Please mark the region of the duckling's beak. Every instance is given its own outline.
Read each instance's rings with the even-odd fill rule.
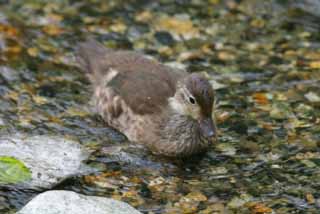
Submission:
[[[200,126],[200,130],[201,130],[203,136],[209,139],[216,138],[217,136],[216,124],[215,123],[211,117],[207,117],[209,118],[204,118],[199,121]]]

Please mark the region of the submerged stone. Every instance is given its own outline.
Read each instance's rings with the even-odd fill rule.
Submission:
[[[7,81],[10,82],[15,81],[19,79],[19,73],[15,70],[9,67],[5,66],[0,66],[0,80],[1,78],[1,77]]]
[[[15,136],[0,137],[0,156],[4,156],[13,157],[23,162],[28,169],[32,172],[31,180],[24,184],[29,188],[50,188],[67,178],[84,172],[84,168],[82,162],[84,160],[88,157],[88,153],[83,149],[79,143],[59,137],[43,136],[35,136],[13,135]]]
[[[98,214],[139,214],[141,213],[129,205],[123,202],[112,199],[100,197],[90,196],[81,195],[74,192],[68,191],[47,191],[37,196],[18,212],[16,214],[66,214],[64,213],[73,214],[87,214],[91,213]]]
[[[172,46],[175,42],[175,41],[170,33],[165,31],[159,31],[154,34],[154,35],[158,42],[159,42],[164,45]]]

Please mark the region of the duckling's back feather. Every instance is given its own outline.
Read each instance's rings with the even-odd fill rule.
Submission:
[[[132,51],[117,51],[105,48],[104,46],[94,41],[89,40],[89,41],[80,44],[77,55],[78,61],[80,65],[87,73],[94,87],[103,87],[110,88],[125,101],[125,102],[135,113],[142,114],[149,114],[161,111],[162,108],[168,106],[168,98],[173,96],[175,93],[177,81],[187,73],[183,71],[171,68],[161,64],[154,60],[147,58],[143,55]],[[108,74],[113,78],[106,78]]]

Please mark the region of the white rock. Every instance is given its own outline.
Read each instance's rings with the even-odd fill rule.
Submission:
[[[5,122],[0,116],[0,126],[5,126]]]
[[[316,93],[312,92],[308,92],[308,93],[304,95],[310,102],[320,102],[320,98]]]
[[[168,63],[163,63],[166,65],[172,68],[177,69],[185,70],[187,66],[181,63],[177,62],[166,62]]]
[[[69,140],[63,138],[47,136],[33,136],[13,135],[15,136],[0,137],[0,156],[9,156],[20,160],[32,171],[32,179],[24,184],[30,188],[50,188],[67,178],[84,172],[85,167],[82,163],[83,160],[87,159],[88,153],[83,149],[79,143]]]
[[[220,83],[215,80],[211,79],[213,80],[210,80],[210,82],[214,90],[223,89],[221,88],[225,88],[228,87],[224,84]]]
[[[86,196],[69,191],[47,191],[37,196],[26,205],[18,212],[15,214],[141,214],[141,213],[129,205],[123,202],[112,199],[105,198],[101,197],[90,196]]]

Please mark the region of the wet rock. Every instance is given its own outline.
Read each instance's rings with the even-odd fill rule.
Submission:
[[[215,80],[210,80],[210,82],[214,90],[222,89],[223,88],[227,88],[227,85],[220,83]]]
[[[320,199],[316,199],[315,203],[316,205],[316,207],[320,208]]]
[[[313,103],[320,102],[320,98],[317,94],[313,92],[310,92],[304,95],[310,102],[315,102]]]
[[[159,31],[154,34],[154,35],[158,42],[162,43],[161,44],[169,46],[174,45],[175,41],[170,33],[165,31]]]
[[[247,194],[242,194],[238,197],[234,197],[228,204],[228,207],[232,209],[237,209],[241,207],[246,203],[252,200],[252,196],[251,196]]]
[[[317,151],[318,147],[317,142],[310,140],[303,140],[302,139],[301,144],[303,148],[303,151]]]
[[[69,140],[63,138],[47,136],[26,136],[17,134],[13,136],[1,137],[0,140],[0,156],[8,156],[16,158],[23,162],[30,170],[32,174],[31,180],[25,184],[29,188],[50,188],[67,178],[84,172],[85,167],[82,163],[88,156],[87,152],[83,149],[79,143]]]
[[[116,146],[106,147],[102,149],[101,154],[104,158],[99,158],[99,161],[106,163],[119,162],[124,164],[128,164],[136,167],[143,168],[150,168],[156,170],[157,170],[161,169],[162,165],[160,163],[154,162],[150,160],[147,160],[141,157],[145,156],[146,151],[144,150],[145,148],[137,146],[133,146],[127,145],[129,146],[122,145],[124,146]],[[165,167],[169,168],[169,165]]]
[[[7,206],[7,201],[4,197],[0,196],[0,212],[2,212],[2,210],[5,210]]]
[[[182,36],[185,40],[187,40],[200,37],[200,32],[199,30],[194,24],[190,18],[191,17],[187,14],[178,14],[180,15],[172,16],[163,16],[154,23],[156,30],[170,32],[175,39],[180,41]]]
[[[130,26],[128,29],[128,37],[131,38],[136,39],[140,39],[143,34],[148,33],[150,29],[149,29],[148,25],[139,24],[141,25]]]
[[[320,11],[319,13],[320,7],[320,2],[317,0],[309,0],[299,1],[295,0],[294,2],[293,0],[293,7],[300,9],[303,11],[304,11],[318,17],[320,16]]]
[[[239,134],[247,134],[248,126],[247,124],[241,121],[238,122],[233,124],[232,125],[230,129],[233,131],[234,131]]]
[[[9,67],[5,66],[0,66],[0,74],[5,80],[9,82],[18,80],[19,79],[19,75],[17,71]]]
[[[178,62],[166,62],[168,63],[163,63],[166,65],[171,67],[175,69],[179,69],[184,70],[187,68],[186,65],[183,64]]]
[[[51,84],[47,84],[49,85],[43,85],[38,88],[38,92],[40,96],[50,97],[54,97],[56,95],[57,91],[57,88],[56,90],[55,85]]]
[[[257,143],[246,141],[248,142],[243,142],[240,144],[239,145],[240,149],[244,152],[253,153],[258,153],[260,150],[260,148],[258,144]]]
[[[129,205],[123,202],[112,199],[105,198],[101,197],[90,196],[86,196],[69,191],[48,191],[37,196],[18,212],[16,214],[66,214],[64,213],[73,214],[86,214],[90,213],[101,214],[139,214],[141,213]]]
[[[231,156],[235,155],[237,150],[236,149],[232,144],[226,143],[219,143],[221,144],[217,144],[216,149],[222,153],[222,154]]]

